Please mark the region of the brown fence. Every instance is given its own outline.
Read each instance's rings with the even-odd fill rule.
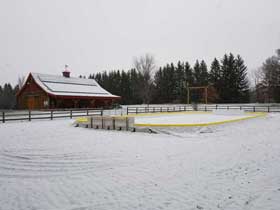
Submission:
[[[36,110],[32,111],[30,110],[16,111],[2,111],[1,114],[0,118],[0,122],[4,123],[8,121],[27,121],[43,119],[48,119],[52,120],[56,118],[69,118],[85,116],[102,116],[103,114],[103,110],[101,109],[71,109],[67,110],[44,110],[40,111]]]
[[[189,111],[193,111],[193,110],[192,106],[187,105],[185,106],[161,106],[149,106],[145,107],[141,106],[137,107],[127,107],[127,114],[133,114],[148,113],[165,112],[176,112]]]
[[[125,109],[126,114],[154,113],[165,112],[172,112],[195,111],[193,110],[202,111],[210,111],[220,109],[232,110],[234,109],[243,110],[249,112],[280,112],[280,105],[228,105],[213,104],[209,105],[198,105],[194,107],[190,105],[170,105],[162,106],[158,105],[156,106],[152,105],[148,106],[129,106]],[[0,111],[0,122],[4,123],[8,121],[29,121],[43,119],[48,119],[52,120],[56,118],[69,118],[85,116],[103,116],[104,110],[102,109],[69,109],[65,110],[34,110],[12,111]],[[113,111],[111,110],[105,110],[107,111]]]
[[[243,110],[247,112],[280,112],[280,107],[279,105],[275,106],[267,105],[226,105],[212,104],[210,105],[198,105],[194,107],[190,105],[186,105],[182,106],[183,105],[177,106],[148,106],[144,107],[142,106],[136,107],[138,106],[132,107],[127,107],[127,111],[126,109],[127,114],[135,114],[146,113],[167,112],[174,112],[191,111],[195,111],[193,110],[200,111],[209,111],[221,109],[226,110]]]

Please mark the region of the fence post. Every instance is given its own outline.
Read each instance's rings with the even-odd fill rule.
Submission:
[[[138,107],[136,107],[136,114],[138,114]]]
[[[240,110],[242,110],[242,106],[240,106]]]
[[[31,121],[31,110],[29,110],[28,115],[28,120]]]
[[[51,110],[51,120],[53,120],[53,110]]]
[[[205,113],[207,110],[207,106],[205,104]]]
[[[255,112],[255,106],[253,106],[253,112]]]
[[[100,112],[100,116],[103,116],[103,108],[101,108]]]
[[[268,112],[270,112],[270,106],[268,104]]]
[[[227,106],[227,110],[229,110],[229,106]]]
[[[93,117],[91,115],[90,120],[91,128],[93,128]]]
[[[129,113],[129,109],[127,105],[127,111],[126,109],[127,112],[127,116]]]
[[[70,110],[70,119],[72,119],[72,110]]]
[[[5,112],[2,112],[2,122],[5,123]]]
[[[88,117],[89,114],[89,110],[87,108],[86,113]]]
[[[218,109],[218,105],[216,103],[216,111]]]
[[[128,117],[126,117],[126,131],[130,130],[129,129],[129,124]]]
[[[112,122],[113,126],[112,124],[113,130],[117,129],[115,127],[115,117],[112,117]]]

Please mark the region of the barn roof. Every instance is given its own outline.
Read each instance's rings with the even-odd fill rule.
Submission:
[[[119,98],[119,96],[114,95],[110,93],[104,89],[93,79],[77,78],[69,77],[69,78],[62,76],[37,73],[30,73],[31,75],[34,79],[37,84],[46,92],[53,95],[62,96],[77,96],[96,97],[100,97]]]

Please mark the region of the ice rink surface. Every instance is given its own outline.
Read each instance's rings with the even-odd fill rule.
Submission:
[[[69,210],[148,209],[152,210],[161,209],[175,210],[196,209],[225,209],[234,210],[239,209],[280,210],[280,114],[270,114],[265,117],[257,118],[239,122],[215,126],[191,129],[171,130],[166,129],[160,134],[136,133],[121,131],[108,131],[73,127],[70,120],[15,122],[0,124],[0,210],[28,210],[32,209]]]
[[[193,124],[205,124],[219,122],[229,121],[243,119],[247,119],[245,118],[256,116],[256,114],[252,113],[237,113],[237,114],[229,112],[227,115],[224,111],[224,113],[201,112],[198,113],[192,112],[181,112],[177,113],[173,113],[161,114],[162,113],[157,114],[153,114],[145,116],[138,116],[136,115],[135,119],[135,123],[138,124],[151,124],[151,125],[155,124],[170,125],[175,124],[173,125],[184,124],[190,125]]]

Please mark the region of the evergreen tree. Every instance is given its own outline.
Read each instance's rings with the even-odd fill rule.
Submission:
[[[98,84],[100,84],[102,87],[101,73],[97,73],[94,78]]]
[[[225,54],[224,57],[221,62],[222,63],[221,70],[221,80],[220,84],[222,88],[218,89],[221,102],[226,103],[233,103],[248,102],[249,98],[249,88],[247,74],[247,68],[244,63],[243,59],[239,56],[238,55],[236,59],[232,53],[228,54],[230,55]]]
[[[111,82],[109,78],[109,74],[108,76],[107,71],[103,71],[101,75],[102,87],[107,90],[110,91],[111,91]]]
[[[185,64],[184,68],[185,72],[186,82],[188,86],[193,86],[194,84],[194,79],[193,70],[191,68],[190,64],[187,62],[185,62]]]
[[[235,59],[233,55],[234,54],[227,55],[226,53],[221,61],[222,65],[221,66],[221,76],[222,74],[221,80],[221,84],[223,88],[220,90],[219,91],[219,95],[222,103],[229,103],[234,102],[235,98],[236,97],[234,93],[235,87],[235,74],[234,70],[235,64]]]
[[[193,68],[193,70],[194,84],[192,85],[196,86],[200,86],[201,72],[201,70],[200,65],[198,60],[197,59]]]
[[[168,98],[167,102],[174,102],[174,101],[176,98],[176,80],[175,71],[175,67],[173,63],[169,64],[171,65],[168,65],[167,73],[168,77],[168,81],[167,85],[168,91]]]
[[[207,66],[204,60],[202,60],[200,64],[200,75],[201,73],[199,83],[201,86],[207,86],[208,84],[208,73]]]
[[[214,61],[212,63],[210,68],[209,79],[210,84],[216,88],[217,89],[221,88],[221,85],[219,83],[221,79],[221,69],[219,61],[215,58],[214,57]]]
[[[130,80],[131,88],[130,86],[131,91],[132,99],[131,97],[130,103],[133,104],[139,104],[143,103],[143,101],[141,97],[140,91],[141,85],[140,81],[142,76],[135,70],[137,69],[131,69],[129,72],[130,76]]]
[[[175,90],[174,92],[175,96],[175,100],[180,103],[184,101],[186,93],[186,79],[184,69],[183,63],[182,63],[179,61],[175,70]]]
[[[244,63],[244,61],[239,54],[238,56],[237,54],[236,63],[236,73],[237,75],[236,80],[237,78],[236,85],[237,83],[236,87],[238,95],[237,102],[249,102],[249,82],[247,76],[247,68]]]
[[[18,87],[13,88],[10,83],[5,83],[7,84],[4,84],[3,88],[0,88],[0,109],[12,109],[16,108],[16,94],[18,90]]]
[[[197,59],[193,68],[193,72],[194,82],[193,86],[197,87],[206,86],[208,85],[208,73],[207,66],[204,60],[202,60],[199,64],[199,62]],[[191,91],[191,96],[190,94],[191,100],[191,101],[196,102],[200,102],[204,93],[202,89],[195,89]]]
[[[160,67],[158,71],[155,74],[155,78],[154,82],[155,88],[154,95],[154,99],[156,98],[158,103],[163,103],[164,101],[164,95],[166,94],[164,89],[165,89],[164,86],[165,86],[164,81],[164,77],[162,68]],[[155,100],[151,101],[154,103],[155,103]]]
[[[121,100],[121,103],[124,104],[130,104],[131,94],[132,96],[131,92],[131,88],[130,88],[131,86],[130,81],[129,74],[128,74],[123,70],[122,69],[121,76],[120,91],[120,95],[124,95],[123,96]]]
[[[210,85],[212,88],[212,92],[215,93],[215,98],[214,96],[212,102],[218,102],[217,99],[219,99],[220,92],[222,88],[222,82],[221,67],[219,62],[215,57],[214,60],[211,65],[209,76],[209,81]]]

